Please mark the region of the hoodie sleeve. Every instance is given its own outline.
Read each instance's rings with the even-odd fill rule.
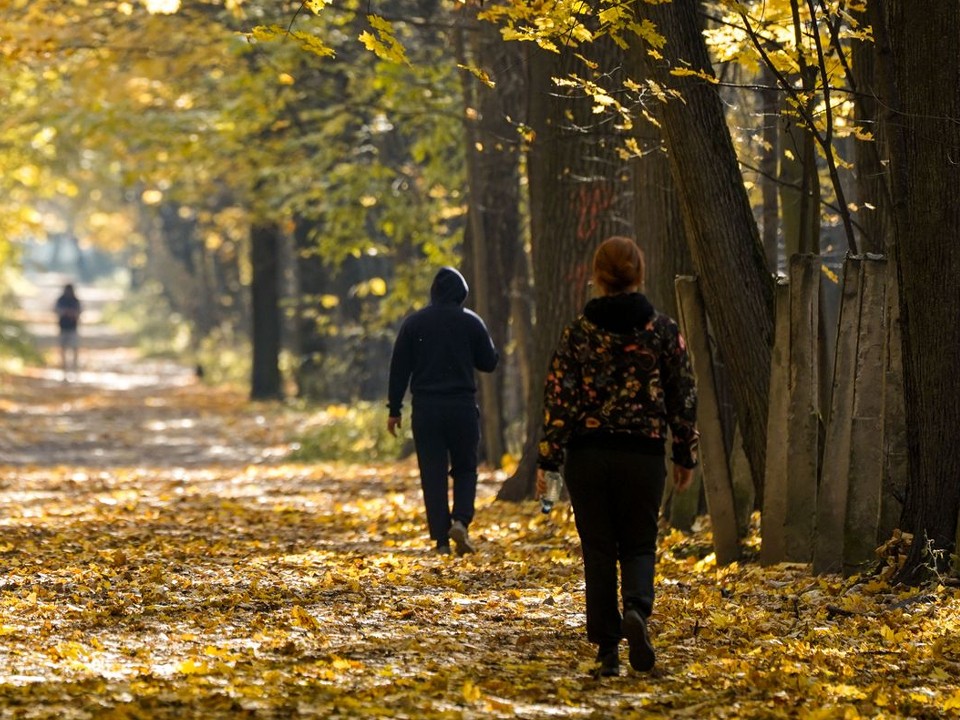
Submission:
[[[672,434],[672,462],[686,468],[694,468],[698,462],[698,451],[699,433],[697,429],[697,397],[695,379],[685,341],[676,323],[671,321],[666,328],[666,336],[661,364],[662,380],[665,396],[667,419]]]
[[[483,321],[478,315],[474,314],[477,322],[477,329],[474,340],[474,365],[477,370],[489,373],[494,371],[498,364],[499,358],[499,354],[487,329]]]
[[[388,408],[390,417],[400,417],[403,399],[410,381],[413,365],[413,354],[407,325],[405,321],[401,326],[393,348],[389,371],[388,394]]]
[[[580,413],[580,398],[581,376],[580,367],[574,355],[571,340],[571,330],[568,326],[563,333],[551,360],[544,385],[543,424],[541,439],[538,448],[538,466],[546,470],[557,470],[562,466],[565,455],[565,448],[569,441]]]

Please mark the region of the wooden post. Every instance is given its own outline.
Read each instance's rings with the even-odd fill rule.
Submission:
[[[719,408],[714,380],[712,357],[707,329],[706,315],[696,278],[684,276],[676,279],[677,301],[682,331],[687,343],[697,380],[698,404],[698,425],[700,432],[700,452],[703,469],[703,482],[712,528],[717,563],[723,565],[736,561],[740,556],[736,513]]]
[[[737,520],[739,537],[744,538],[748,534],[752,515],[756,500],[756,491],[749,466],[749,462],[743,447],[739,423],[735,423],[734,434],[729,463]]]
[[[885,368],[883,388],[884,408],[883,448],[884,452],[883,486],[877,544],[881,545],[889,539],[895,529],[899,528],[908,473],[908,466],[904,398],[902,344],[898,279],[896,263],[887,262],[888,272],[886,286],[886,335]]]
[[[672,488],[672,483],[668,483],[670,505],[669,510],[669,521],[670,527],[686,532],[691,531],[700,509],[700,499],[703,491],[702,474],[699,468],[695,471],[693,481],[687,489],[681,492],[675,492]]]
[[[860,287],[862,259],[849,256],[844,263],[842,292],[830,410],[826,426],[813,561],[814,574],[840,572],[843,565],[843,543],[848,493],[848,480],[857,350],[860,315]]]
[[[819,296],[821,265],[820,255],[806,254],[790,257],[790,383],[788,407],[787,491],[787,511],[785,527],[785,557],[788,561],[805,562],[812,560],[816,509],[820,440],[818,327],[819,321]]]
[[[782,562],[785,558],[785,525],[787,513],[786,495],[787,475],[787,417],[789,386],[790,310],[790,289],[786,279],[779,278],[775,291],[775,335],[771,358],[766,456],[761,523],[761,561],[766,564]]]
[[[882,256],[867,255],[862,266],[860,315],[849,460],[849,486],[843,548],[844,568],[847,573],[859,570],[861,565],[875,559],[882,492],[884,404],[882,391],[884,378],[884,324],[886,261]]]

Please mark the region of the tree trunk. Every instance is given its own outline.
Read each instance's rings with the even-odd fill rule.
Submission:
[[[759,500],[762,496],[771,347],[773,332],[773,281],[766,269],[765,256],[716,88],[712,84],[692,75],[675,77],[669,71],[678,65],[713,76],[710,60],[698,20],[696,0],[676,0],[668,4],[637,3],[636,11],[641,20],[652,21],[668,43],[660,52],[667,60],[649,62],[649,74],[659,85],[678,89],[684,100],[668,100],[658,111],[675,181],[678,188],[693,262],[700,279],[709,317],[716,331],[719,348],[732,375],[734,402]]]
[[[594,113],[592,100],[577,89],[557,88],[552,79],[573,73],[619,87],[623,80],[623,52],[608,38],[599,38],[587,48],[573,49],[562,45],[558,55],[531,45],[528,49],[528,123],[535,136],[529,149],[528,164],[531,246],[536,312],[525,445],[518,469],[503,485],[498,497],[509,501],[532,497],[537,446],[542,424],[542,396],[547,364],[563,327],[576,317],[587,298],[594,250],[603,239],[613,234],[631,234],[633,230],[632,183],[628,163],[618,152],[624,140]],[[577,53],[589,52],[598,69],[588,72]]]
[[[252,277],[251,287],[252,309],[252,350],[251,399],[277,399],[283,396],[279,366],[279,356],[281,345],[280,285],[278,261],[280,248],[280,231],[276,223],[255,223],[251,229],[251,255]]]
[[[317,399],[323,396],[322,358],[328,352],[325,334],[320,331],[321,295],[327,291],[327,275],[323,261],[310,234],[315,226],[313,222],[299,217],[295,223],[294,238],[296,253],[295,261],[297,282],[295,340],[297,393],[299,397]]]
[[[646,137],[640,140],[644,154],[634,162],[634,191],[636,240],[644,252],[646,279],[644,292],[657,309],[673,318],[678,316],[675,287],[675,280],[678,276],[692,274],[693,266],[686,240],[679,200],[671,173],[669,160],[663,148],[660,133],[656,128],[650,127]],[[637,71],[636,78],[643,77]]]
[[[953,0],[934,0],[918,13],[915,4],[902,0],[876,0],[874,22],[879,69],[883,77],[884,129],[890,144],[895,245],[899,272],[909,471],[903,519],[904,529],[914,532],[914,543],[898,579],[915,583],[923,579],[925,567],[945,565],[956,540],[957,517],[960,506],[960,457],[955,446],[960,430],[960,373],[956,372],[960,361],[960,256],[955,247],[960,234],[960,106],[960,57],[956,51],[960,38],[960,6]]]
[[[644,293],[658,310],[679,321],[680,315],[677,299],[677,278],[693,275],[693,265],[686,237],[678,195],[659,128],[644,120],[639,120],[636,130],[637,139],[642,155],[633,161],[636,240],[644,251],[645,267]],[[700,512],[704,489],[702,473],[698,471],[691,486],[681,493],[673,492],[669,486],[663,500],[663,510],[672,527],[688,532]],[[636,82],[642,82],[645,70],[644,49],[638,42],[629,48],[627,54],[627,72]],[[723,369],[718,366],[716,390],[721,394],[725,386]],[[650,107],[650,112],[656,113],[657,107]]]
[[[467,257],[465,272],[472,289],[472,305],[485,321],[495,344],[503,356],[497,373],[479,375],[482,434],[482,457],[491,465],[498,466],[506,452],[504,399],[511,306],[511,297],[517,254],[522,253],[520,221],[519,148],[507,117],[517,117],[518,94],[515,68],[521,61],[519,48],[514,43],[504,43],[495,25],[470,18],[468,39],[460,29],[456,35],[458,63],[480,67],[495,83],[495,88],[487,88],[469,73],[462,72],[465,113],[465,135],[469,206],[465,242]],[[465,6],[461,12],[474,12],[473,8]]]
[[[768,88],[761,91],[763,126],[763,155],[760,162],[761,173],[758,181],[761,185],[762,201],[762,240],[769,272],[776,273],[779,266],[779,245],[778,241],[780,225],[777,177],[780,146],[778,93],[776,89],[776,80],[769,68],[763,65],[762,74],[763,83]]]
[[[780,162],[780,200],[785,250],[785,259],[788,265],[791,257],[799,253],[820,253],[819,242],[820,219],[819,204],[820,196],[812,133],[797,116],[783,116],[781,123]]]
[[[889,251],[888,242],[890,227],[890,200],[886,169],[883,162],[885,155],[877,99],[880,90],[878,86],[874,43],[855,39],[851,43],[851,62],[854,78],[855,100],[855,117],[862,131],[872,135],[872,140],[858,140],[855,146],[855,165],[857,207],[856,216],[860,233],[858,247],[861,253],[881,254]],[[853,11],[865,25],[870,22],[868,17]]]

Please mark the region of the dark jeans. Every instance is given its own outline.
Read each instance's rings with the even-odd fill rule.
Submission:
[[[636,608],[644,618],[651,614],[654,600],[654,578],[659,508],[665,483],[665,458],[660,455],[642,454],[634,450],[581,440],[568,446],[564,473],[582,545],[586,596],[586,623],[588,640],[604,649],[614,647],[621,638],[621,616],[618,600],[618,561],[620,573],[620,587],[624,609]]]
[[[479,412],[475,404],[440,405],[436,404],[415,404],[412,411],[412,426],[430,537],[441,544],[446,544],[452,520],[458,520],[468,527],[474,516],[480,431]],[[448,474],[453,480],[453,503],[452,512],[449,503],[449,489]]]

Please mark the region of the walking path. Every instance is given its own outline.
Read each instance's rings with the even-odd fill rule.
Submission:
[[[67,278],[55,273],[38,275],[20,289],[21,319],[46,357],[45,366],[24,368],[16,374],[0,374],[0,409],[4,418],[0,428],[0,464],[96,467],[147,465],[181,466],[224,461],[253,462],[264,454],[263,448],[249,446],[229,427],[228,418],[213,410],[227,400],[246,408],[243,398],[208,388],[197,382],[192,370],[169,360],[144,360],[134,346],[134,338],[118,332],[103,321],[106,305],[120,300],[121,290],[79,286],[78,294],[84,307],[80,329],[81,347],[79,372],[65,375],[59,365],[58,330],[52,308]]]

